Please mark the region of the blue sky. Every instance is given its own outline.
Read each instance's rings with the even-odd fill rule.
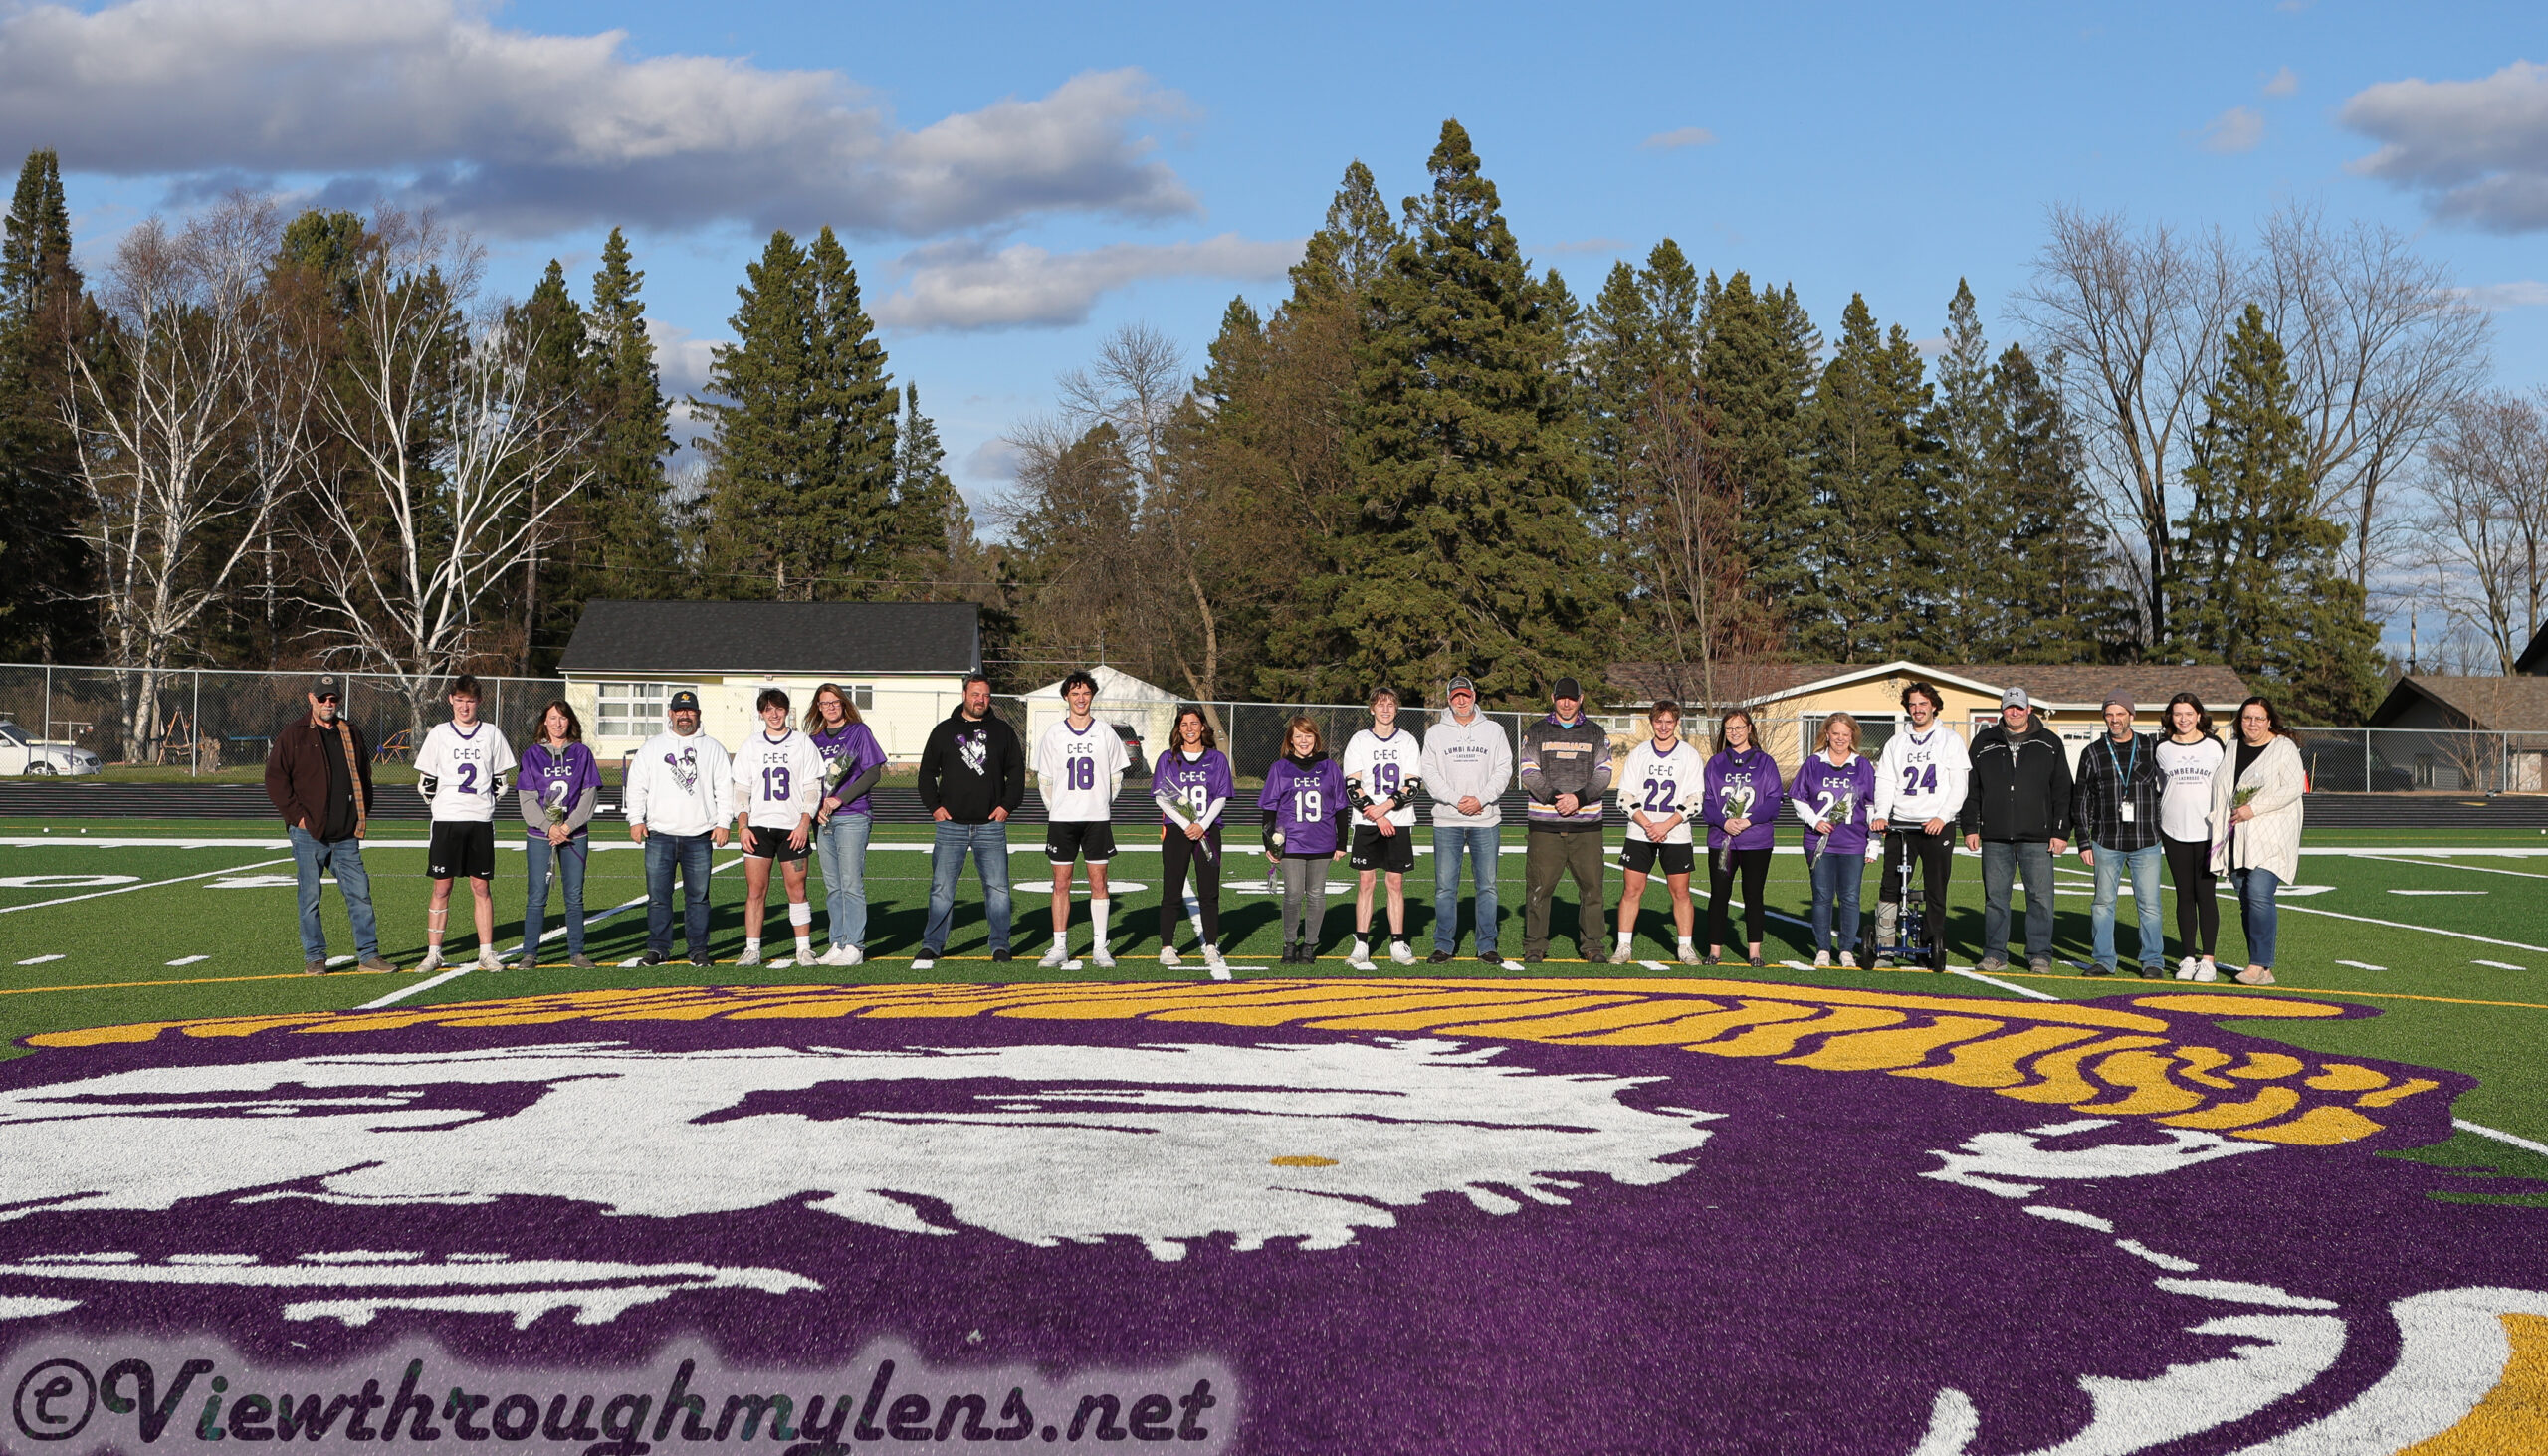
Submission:
[[[535,0],[497,7],[410,0],[152,0],[72,8],[0,2],[0,149],[60,146],[89,264],[132,221],[243,181],[351,203],[384,191],[436,201],[489,242],[496,289],[524,293],[553,255],[583,284],[611,221],[627,221],[675,384],[693,381],[770,225],[846,233],[900,378],[918,380],[969,491],[996,489],[999,434],[1051,403],[1050,380],[1120,322],[1151,321],[1199,352],[1232,293],[1269,303],[1351,158],[1365,159],[1391,200],[1413,191],[1444,116],[1466,123],[1524,245],[1589,297],[1611,262],[1673,235],[1702,267],[1792,281],[1827,330],[1852,292],[1923,339],[1937,334],[1958,276],[1970,278],[1999,336],[2055,202],[2242,233],[2286,200],[2400,228],[2495,304],[2497,377],[2509,386],[2548,383],[2548,28],[2537,5],[2386,6],[2265,0],[2196,5],[1389,7],[694,5]]]

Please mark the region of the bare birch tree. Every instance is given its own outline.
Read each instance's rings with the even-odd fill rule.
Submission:
[[[2526,396],[2498,393],[2462,400],[2445,418],[2423,475],[2425,502],[2419,525],[2431,595],[2456,626],[2484,643],[2496,673],[2508,675],[2548,610],[2548,419],[2542,416],[2548,393]]]
[[[2282,343],[2310,436],[2308,466],[2322,513],[2349,525],[2356,582],[2368,591],[2391,530],[2382,510],[2384,487],[2410,467],[2427,440],[2476,384],[2487,363],[2489,327],[2485,313],[2453,287],[2447,269],[2417,254],[2408,238],[2389,228],[2357,222],[2335,230],[2315,207],[2295,206],[2276,212],[2265,224],[2255,286],[2270,326]]]
[[[80,478],[89,509],[83,531],[103,579],[97,601],[116,665],[140,670],[127,679],[122,700],[132,751],[145,754],[163,735],[160,684],[212,606],[224,599],[311,447],[312,361],[292,348],[263,295],[263,273],[281,231],[276,210],[268,199],[235,194],[174,232],[156,217],[126,235],[108,275],[104,300],[115,326],[109,360],[76,356],[67,420],[80,442]]]
[[[307,602],[320,614],[323,653],[399,679],[411,703],[421,708],[436,681],[462,668],[479,647],[484,602],[526,560],[553,517],[589,479],[580,432],[556,427],[561,401],[535,401],[526,379],[531,341],[507,329],[500,316],[471,317],[484,255],[473,243],[443,232],[431,219],[385,213],[375,219],[346,326],[345,357],[323,407],[349,465],[345,478],[318,491],[309,522],[314,576]]]
[[[2171,575],[2172,482],[2216,366],[2230,318],[2243,298],[2245,268],[2218,230],[2189,240],[2162,224],[2135,232],[2120,214],[2089,214],[2056,205],[2029,285],[2017,301],[2017,312],[2047,347],[2060,349],[2076,365],[2064,375],[2077,416],[2089,434],[2091,470],[2101,476],[2109,527],[2141,554],[2140,598],[2152,642],[2167,636],[2165,585]]]

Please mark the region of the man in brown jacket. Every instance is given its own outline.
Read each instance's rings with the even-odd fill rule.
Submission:
[[[360,847],[372,801],[369,742],[357,728],[341,717],[342,682],[334,676],[320,676],[308,691],[310,715],[281,728],[271,746],[266,774],[267,793],[286,823],[297,866],[301,936],[309,974],[324,974],[327,968],[326,943],[319,909],[322,877],[332,874],[344,898],[362,970],[395,970],[379,953],[375,916]]]

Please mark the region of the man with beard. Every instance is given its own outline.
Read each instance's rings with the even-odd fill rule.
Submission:
[[[396,969],[379,954],[376,922],[361,845],[372,800],[371,745],[360,729],[342,716],[343,680],[331,675],[318,677],[308,690],[309,716],[282,728],[273,740],[266,770],[266,791],[287,825],[297,869],[299,919],[308,974],[325,974],[328,950],[319,912],[323,879],[332,874],[345,901],[361,969],[376,972]]]

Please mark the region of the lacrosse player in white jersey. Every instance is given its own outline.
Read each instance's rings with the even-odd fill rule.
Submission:
[[[1419,784],[1420,746],[1416,733],[1395,724],[1400,702],[1394,689],[1383,686],[1374,692],[1370,705],[1374,726],[1355,733],[1339,762],[1357,818],[1349,862],[1357,872],[1356,931],[1348,965],[1358,970],[1376,969],[1368,947],[1377,879],[1384,874],[1391,958],[1398,964],[1414,964],[1415,958],[1406,938],[1403,877],[1413,866],[1414,794]]]
[[[790,702],[786,692],[772,686],[758,693],[755,706],[765,727],[748,735],[734,755],[733,776],[745,875],[744,948],[737,963],[744,967],[763,964],[762,930],[772,863],[782,866],[789,922],[796,943],[795,964],[812,964],[807,874],[814,811],[821,797],[826,761],[807,735],[789,724]]]
[[[427,872],[433,884],[427,920],[427,952],[417,971],[432,972],[447,964],[442,951],[454,879],[466,877],[470,882],[478,942],[477,969],[499,971],[505,967],[495,948],[492,880],[494,865],[494,816],[518,760],[500,729],[479,720],[480,688],[475,676],[463,675],[453,681],[446,694],[453,718],[431,728],[415,759],[420,788],[429,803],[431,820]]]
[[[1066,717],[1043,731],[1031,760],[1047,810],[1046,852],[1053,871],[1052,908],[1053,943],[1037,963],[1044,968],[1062,967],[1068,960],[1070,898],[1074,862],[1086,861],[1093,932],[1092,959],[1097,967],[1110,970],[1115,964],[1109,946],[1107,866],[1115,851],[1110,807],[1130,762],[1128,750],[1112,726],[1095,720],[1091,712],[1097,684],[1089,673],[1075,670],[1063,680],[1062,689],[1068,708]]]
[[[1938,719],[1943,700],[1936,687],[1917,681],[1904,690],[1900,699],[1911,726],[1887,739],[1880,751],[1869,830],[1882,836],[1885,871],[1881,880],[1875,930],[1876,961],[1886,963],[1914,948],[1895,944],[1913,861],[1920,866],[1925,905],[1922,954],[1932,971],[1945,970],[1945,916],[1953,849],[1952,827],[1965,802],[1970,775],[1970,761],[1966,740]]]
[[[1705,754],[1680,738],[1680,707],[1670,700],[1660,700],[1648,710],[1651,736],[1630,750],[1617,783],[1618,801],[1626,812],[1627,830],[1618,861],[1624,877],[1618,910],[1615,960],[1628,963],[1642,891],[1659,858],[1665,879],[1681,964],[1697,965],[1701,961],[1694,942],[1695,913],[1689,887],[1695,859],[1689,822],[1702,792]]]

